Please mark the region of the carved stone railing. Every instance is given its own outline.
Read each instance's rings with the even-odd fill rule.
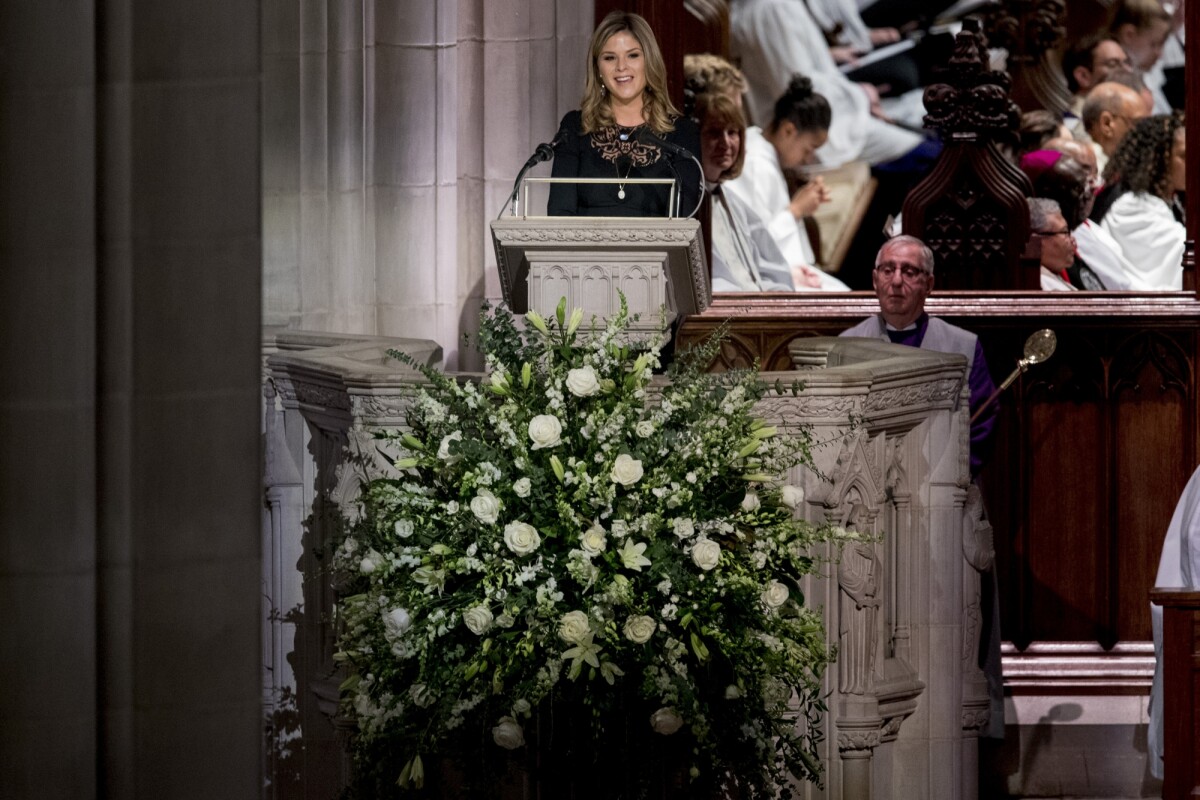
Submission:
[[[808,602],[823,609],[828,636],[842,655],[825,676],[829,708],[824,745],[826,788],[798,787],[800,795],[812,798],[974,800],[977,786],[976,736],[989,717],[984,678],[975,665],[979,634],[979,566],[990,558],[990,542],[963,521],[968,479],[963,358],[877,342],[815,338],[795,342],[792,354],[806,388],[798,393],[770,391],[757,412],[786,432],[808,424],[814,433],[816,466],[824,478],[805,470],[789,477],[806,488],[805,518],[832,522],[864,533],[862,543],[826,553],[826,568],[805,586]],[[266,498],[270,514],[263,531],[267,598],[280,613],[268,626],[268,684],[281,682],[271,668],[290,667],[298,708],[293,729],[276,731],[277,763],[302,745],[304,770],[292,778],[331,797],[348,774],[340,744],[348,730],[337,717],[337,674],[331,659],[335,636],[330,617],[335,588],[327,571],[329,542],[337,535],[341,515],[366,475],[391,469],[376,450],[375,430],[398,426],[421,378],[384,354],[392,346],[431,362],[441,355],[432,344],[354,337],[290,336],[277,337],[265,371]],[[764,383],[792,385],[796,371],[763,373]]]

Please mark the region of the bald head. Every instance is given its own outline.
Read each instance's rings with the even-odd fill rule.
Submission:
[[[1147,115],[1145,105],[1139,93],[1125,85],[1113,82],[1103,82],[1090,91],[1083,106],[1081,117],[1087,133],[1101,148],[1105,154],[1111,156],[1124,137],[1137,121]]]
[[[1072,157],[1086,168],[1091,178],[1098,177],[1098,168],[1095,153],[1091,147],[1077,139],[1056,137],[1048,141],[1043,145],[1044,149],[1056,151]]]

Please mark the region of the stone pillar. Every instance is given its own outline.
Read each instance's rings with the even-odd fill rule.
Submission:
[[[1,657],[7,676],[0,694],[0,749],[8,766],[0,776],[0,797],[257,797],[260,790],[259,418],[258,373],[260,286],[258,3],[103,0],[81,4],[8,3],[0,14],[5,81],[0,91],[0,153],[4,154],[0,227],[0,428],[4,441],[0,475],[0,606],[11,611]]]

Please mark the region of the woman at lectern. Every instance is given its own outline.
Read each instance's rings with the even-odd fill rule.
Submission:
[[[589,47],[587,76],[580,109],[567,114],[559,127],[552,176],[558,178],[607,178],[609,183],[551,184],[547,214],[569,216],[669,216],[669,185],[628,183],[631,178],[675,179],[680,217],[691,214],[700,197],[701,176],[692,158],[699,152],[699,133],[696,124],[679,113],[668,97],[664,62],[651,28],[641,15],[617,11],[606,16],[593,33]]]

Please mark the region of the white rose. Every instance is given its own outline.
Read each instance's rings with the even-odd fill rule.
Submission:
[[[394,608],[382,614],[385,632],[385,638],[391,641],[400,637],[411,627],[411,616],[407,609],[403,608]]]
[[[528,427],[528,433],[533,443],[533,450],[558,446],[561,442],[562,427],[558,418],[552,415],[539,415],[530,420]]]
[[[788,586],[777,580],[772,580],[764,589],[761,594],[761,598],[763,602],[768,608],[775,609],[781,607],[788,599],[790,592]]]
[[[454,441],[461,441],[462,435],[460,431],[456,431],[443,438],[439,446],[437,457],[442,460],[449,460],[451,457],[449,450],[450,443]]]
[[[801,506],[805,498],[805,493],[803,488],[788,484],[781,487],[781,499],[785,506],[794,510]]]
[[[513,703],[512,709],[514,716],[519,715],[528,716],[531,711],[531,706],[527,699],[521,698]]]
[[[463,612],[463,619],[468,629],[473,633],[477,635],[481,635],[490,628],[493,621],[493,616],[490,610],[485,606],[480,605],[469,609]]]
[[[611,524],[611,531],[618,539],[623,538],[629,533],[629,524],[624,520],[619,519],[613,521]]]
[[[671,735],[678,731],[683,725],[683,719],[674,708],[664,707],[654,712],[651,716],[650,723],[653,730],[658,733],[664,735]]]
[[[725,699],[738,699],[742,696],[741,691],[738,686],[734,684],[731,684],[726,687],[725,694]]]
[[[592,367],[588,365],[581,368],[568,370],[566,385],[569,391],[576,397],[589,397],[599,392],[601,387],[598,377]]]
[[[495,624],[499,627],[507,629],[512,627],[515,623],[515,619],[509,612],[505,611],[500,614],[495,620]]]
[[[622,453],[616,459],[612,467],[611,476],[612,481],[628,487],[640,480],[643,475],[642,461],[634,459],[629,455]]]
[[[628,640],[638,644],[642,644],[649,641],[656,629],[656,623],[653,618],[645,615],[635,615],[627,618],[622,631]]]
[[[519,497],[523,498],[528,497],[531,491],[531,483],[530,479],[526,477],[522,477],[513,484],[514,493]]]
[[[745,495],[741,504],[741,508],[747,512],[753,512],[759,509],[761,505],[760,501],[756,492],[752,491],[748,491]]]
[[[649,438],[654,432],[654,426],[652,421],[648,420],[641,420],[636,424],[635,431],[636,435],[641,438]]]
[[[598,524],[595,524],[581,535],[581,546],[584,551],[591,555],[596,555],[602,552],[606,549],[606,537],[604,529]]]
[[[361,559],[359,566],[360,570],[363,574],[372,574],[383,566],[383,556],[376,551],[372,549]]]
[[[497,521],[502,504],[498,498],[490,491],[486,489],[479,489],[478,493],[470,502],[471,510],[480,521],[486,524],[492,524]]]
[[[718,565],[721,549],[718,543],[709,539],[703,539],[698,541],[693,545],[692,552],[692,558],[695,564],[703,570],[707,572]]]
[[[590,630],[590,624],[587,616],[583,611],[576,610],[566,613],[560,620],[558,631],[559,636],[565,641],[577,644],[584,639]]]
[[[538,549],[541,540],[539,534],[533,526],[523,522],[511,522],[505,526],[504,535],[504,541],[511,551],[519,555],[526,555]]]
[[[510,750],[514,750],[523,746],[525,742],[521,725],[512,716],[504,716],[499,719],[498,725],[492,729],[493,739],[498,746]]]
[[[689,538],[694,535],[695,531],[694,526],[694,522],[689,518],[675,518],[672,523],[674,535],[681,539]]]
[[[394,525],[394,531],[397,536],[401,538],[409,538],[414,532],[414,525],[412,521],[407,519],[399,519]]]

